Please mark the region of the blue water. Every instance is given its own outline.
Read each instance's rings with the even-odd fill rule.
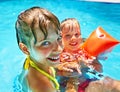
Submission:
[[[0,48],[0,75],[0,92],[13,92],[12,86],[14,85],[12,84],[15,77],[21,71],[25,56],[23,54],[19,49],[17,45],[15,33],[15,22],[19,13],[24,10],[33,6],[39,6],[47,9],[55,14],[59,19],[61,21],[66,18],[68,18],[73,17],[78,19],[80,23],[83,37],[88,37],[92,31],[96,29],[98,26],[102,26],[107,32],[117,39],[120,40],[120,2],[119,4],[107,3],[87,2],[86,2],[75,0],[29,0],[0,0]],[[99,61],[103,64],[104,74],[116,79],[120,79],[120,45],[117,45],[109,55],[108,58],[108,60],[104,61]]]

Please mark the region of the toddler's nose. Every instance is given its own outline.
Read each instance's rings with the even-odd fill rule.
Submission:
[[[71,40],[77,39],[76,38],[74,34],[71,38]]]

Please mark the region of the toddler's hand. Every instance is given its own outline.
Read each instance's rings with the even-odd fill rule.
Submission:
[[[88,66],[89,65],[93,63],[93,61],[97,58],[93,56],[89,57],[91,58],[86,58],[83,56],[82,56],[78,59],[81,63],[82,62],[86,65]]]
[[[85,65],[90,68],[97,71],[98,72],[102,72],[103,71],[102,66],[98,60],[96,59],[91,63],[86,63]]]
[[[85,51],[86,50],[81,49],[78,53],[78,60],[84,62],[82,63],[88,64],[92,63],[96,58],[96,57],[89,55],[90,54]]]
[[[60,58],[60,62],[73,62],[74,60],[73,56],[69,53],[67,52],[63,52],[62,54],[61,52]]]
[[[72,73],[76,71],[80,74],[81,74],[80,67],[80,65],[76,62],[63,62],[65,63],[60,63],[57,67],[58,70],[67,72],[71,72]]]

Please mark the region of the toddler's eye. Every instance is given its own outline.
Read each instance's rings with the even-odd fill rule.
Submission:
[[[79,37],[81,35],[77,33],[76,32],[75,37]]]
[[[71,35],[68,34],[64,36],[67,38],[71,38]]]

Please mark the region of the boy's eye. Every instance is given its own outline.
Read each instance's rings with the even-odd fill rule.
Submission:
[[[57,41],[62,48],[62,36],[60,35],[57,39]]]
[[[61,41],[62,37],[63,36],[59,36],[57,39],[57,41]]]
[[[43,46],[47,46],[51,44],[49,41],[45,41],[40,45]]]

